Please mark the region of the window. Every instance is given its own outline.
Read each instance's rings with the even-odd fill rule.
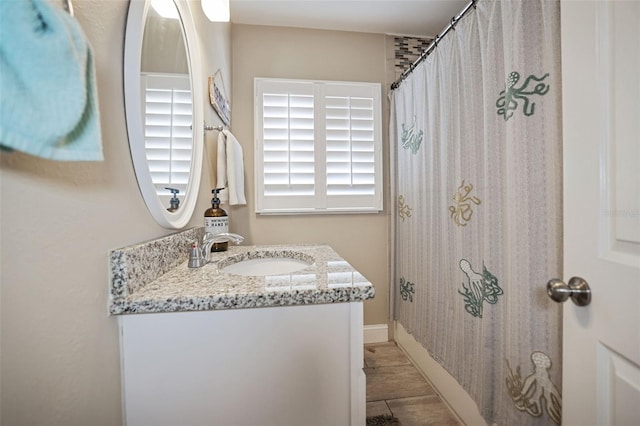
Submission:
[[[142,74],[141,89],[143,93],[144,107],[144,127],[145,149],[151,175],[158,196],[170,196],[169,191],[165,187],[172,187],[180,190],[180,194],[185,194],[187,187],[191,165],[192,149],[192,100],[189,76],[180,74]]]
[[[256,212],[261,213],[320,213],[343,212],[376,212],[382,210],[381,84],[319,81],[270,79],[256,78],[255,83],[255,110]]]

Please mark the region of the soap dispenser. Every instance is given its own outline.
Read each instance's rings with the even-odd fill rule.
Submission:
[[[212,207],[206,210],[204,214],[205,228],[205,233],[208,233],[212,235],[216,235],[222,233],[229,233],[228,228],[229,218],[227,212],[220,208],[220,201],[217,194],[224,188],[217,188],[212,190],[213,197],[211,203],[212,203]],[[212,244],[211,252],[215,252],[226,251],[228,248],[228,241],[218,242]]]
[[[179,194],[179,189],[178,189],[167,187],[164,188],[168,190],[172,193],[172,197],[170,200],[170,207],[166,209],[170,212],[174,212],[178,210],[180,202],[180,200],[177,196],[178,192]]]

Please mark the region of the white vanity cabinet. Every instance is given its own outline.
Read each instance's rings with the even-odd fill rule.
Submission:
[[[189,268],[186,258],[173,261],[192,240],[201,238],[202,229],[192,229],[157,240],[112,251],[110,255],[111,280],[109,312],[118,318],[120,332],[123,408],[126,426],[364,426],[366,413],[366,386],[363,368],[363,301],[374,297],[375,291],[371,283],[327,245],[231,246],[227,252],[211,253],[211,262],[200,268]],[[277,258],[305,259],[308,265],[297,271],[276,275],[239,275],[225,271],[226,265],[254,258]]]
[[[363,303],[358,302],[185,312],[151,313],[119,316],[121,343],[124,414],[126,426],[175,425],[321,426],[365,425],[365,378],[363,370]]]

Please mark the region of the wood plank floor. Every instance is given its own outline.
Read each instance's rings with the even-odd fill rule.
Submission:
[[[431,425],[446,426],[461,425],[420,373],[394,342],[368,344],[364,345],[364,357],[366,378],[367,408],[367,417],[385,414],[390,414],[398,418],[402,426],[416,426]]]

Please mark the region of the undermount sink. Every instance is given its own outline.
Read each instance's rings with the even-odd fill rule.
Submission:
[[[290,274],[312,266],[314,262],[313,258],[303,253],[284,250],[279,251],[254,251],[232,256],[219,262],[217,267],[223,272],[239,275],[252,276],[262,276]]]

